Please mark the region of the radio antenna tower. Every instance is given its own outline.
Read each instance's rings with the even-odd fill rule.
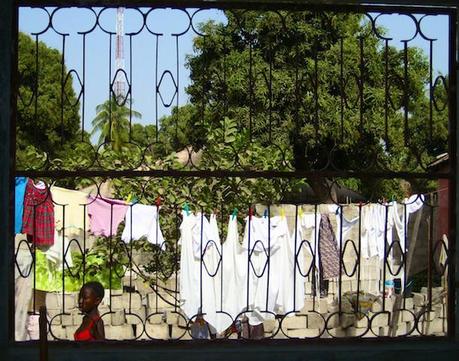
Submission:
[[[122,100],[125,96],[125,78],[123,73],[124,71],[124,7],[117,7],[116,24],[116,39],[115,56],[115,60],[116,74],[114,91],[116,96],[117,100]]]

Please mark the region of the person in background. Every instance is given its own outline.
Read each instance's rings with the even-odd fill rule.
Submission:
[[[104,326],[103,320],[101,318],[98,310],[98,306],[104,297],[104,289],[101,283],[93,281],[85,283],[80,289],[78,302],[79,308],[84,315],[81,325],[76,331],[73,338],[77,341],[90,341],[103,340],[105,339]]]

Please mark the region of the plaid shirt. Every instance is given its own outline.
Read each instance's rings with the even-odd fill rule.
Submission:
[[[50,246],[54,244],[55,221],[54,220],[54,207],[50,192],[48,188],[43,189],[39,189],[34,185],[33,181],[29,179],[26,187],[24,200],[23,223],[22,233],[32,236],[33,243],[38,246]]]

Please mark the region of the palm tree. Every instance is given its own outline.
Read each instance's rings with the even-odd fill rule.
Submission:
[[[129,123],[130,115],[132,115],[132,119],[141,119],[142,115],[138,112],[129,108],[129,102],[126,102],[123,106],[118,104],[115,97],[111,98],[103,103],[96,106],[96,115],[92,122],[93,129],[91,135],[100,132],[98,143],[98,145],[111,141],[112,149],[116,151],[120,151],[123,143],[128,142],[129,128]]]

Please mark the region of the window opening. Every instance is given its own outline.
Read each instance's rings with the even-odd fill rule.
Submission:
[[[108,340],[349,338],[447,335],[452,313],[448,307],[453,297],[448,291],[449,240],[452,229],[449,211],[454,173],[449,163],[455,107],[448,84],[452,75],[448,60],[454,55],[448,11],[384,12],[369,7],[365,13],[301,9],[220,9],[20,7],[19,11],[18,66],[15,172],[15,341],[38,339],[38,306],[47,305],[49,339],[72,340],[83,319],[78,307],[78,290],[87,281],[100,281],[106,292],[98,308]]]

